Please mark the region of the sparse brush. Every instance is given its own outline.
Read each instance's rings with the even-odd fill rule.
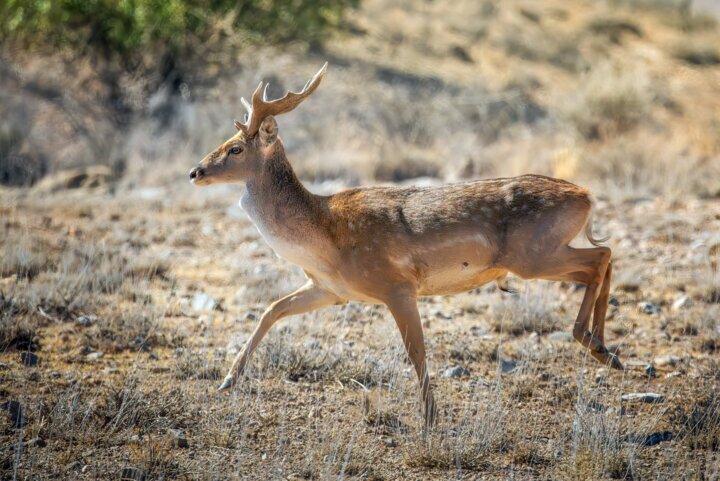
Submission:
[[[720,52],[715,44],[682,43],[674,48],[673,55],[677,58],[691,65],[699,67],[707,67],[720,64]]]
[[[712,451],[720,450],[720,399],[716,390],[710,397],[696,401],[694,405],[688,409],[679,408],[670,416],[675,425],[678,432],[677,437],[683,441],[690,449],[704,449]]]
[[[646,76],[638,72],[632,73],[623,71],[607,64],[593,67],[575,96],[566,102],[565,116],[581,135],[588,140],[603,140],[627,133],[650,118],[653,102],[651,83]]]
[[[506,296],[503,300],[492,306],[490,313],[492,317],[491,324],[495,332],[503,332],[518,336],[528,332],[535,332],[539,334],[544,334],[563,329],[565,324],[559,316],[559,310],[560,304],[557,299],[557,291],[553,292],[538,285],[528,285],[524,291],[516,295]]]

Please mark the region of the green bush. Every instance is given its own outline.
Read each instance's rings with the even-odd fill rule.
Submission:
[[[250,41],[279,42],[294,40],[316,42],[339,24],[344,10],[358,4],[359,0],[87,0],[3,0],[0,5],[0,41],[10,40],[32,46],[53,48],[65,46],[82,53],[89,49],[109,57],[115,55],[128,60],[149,48],[160,48],[176,52],[194,52],[202,40],[207,40],[220,24],[232,26],[233,34]]]

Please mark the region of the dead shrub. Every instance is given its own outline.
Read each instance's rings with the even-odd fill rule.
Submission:
[[[607,64],[604,64],[593,69],[582,83],[576,96],[567,100],[564,115],[579,133],[588,140],[606,139],[627,133],[648,119],[651,113],[652,97],[649,80],[643,75],[637,72],[622,71]]]

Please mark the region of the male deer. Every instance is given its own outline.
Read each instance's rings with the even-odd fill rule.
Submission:
[[[262,338],[277,320],[330,305],[356,301],[387,305],[399,328],[406,350],[419,379],[426,420],[431,423],[436,411],[426,364],[424,338],[416,301],[420,296],[443,295],[464,292],[495,280],[502,288],[508,271],[524,279],[545,279],[580,283],[587,286],[572,334],[598,361],[620,370],[623,364],[604,347],[604,328],[611,274],[611,250],[592,237],[591,224],[592,201],[588,190],[565,181],[537,175],[457,183],[435,187],[372,187],[348,189],[329,196],[315,195],[306,190],[293,171],[279,136],[275,116],[291,111],[315,91],[326,73],[327,62],[299,93],[289,92],[280,99],[268,101],[262,81],[253,94],[251,104],[241,99],[248,112],[245,123],[234,121],[238,132],[199,162],[190,172],[191,183],[199,186],[217,183],[244,182],[246,187],[240,203],[267,243],[280,256],[302,267],[308,279],[306,285],[270,305],[233,363],[219,390],[229,390],[237,381]],[[585,226],[585,235],[595,247],[579,249],[568,245]]]

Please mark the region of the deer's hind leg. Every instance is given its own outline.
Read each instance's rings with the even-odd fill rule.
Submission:
[[[610,276],[608,270],[612,250],[606,247],[600,247],[585,249],[576,249],[569,246],[564,246],[554,252],[539,259],[521,261],[511,265],[506,266],[509,270],[526,279],[542,279],[577,282],[586,285],[584,297],[573,328],[573,335],[578,342],[590,350],[590,354],[599,361],[616,369],[623,369],[622,365],[617,357],[609,352],[604,344],[604,319],[609,289]],[[589,331],[590,321],[594,313],[593,332]]]

